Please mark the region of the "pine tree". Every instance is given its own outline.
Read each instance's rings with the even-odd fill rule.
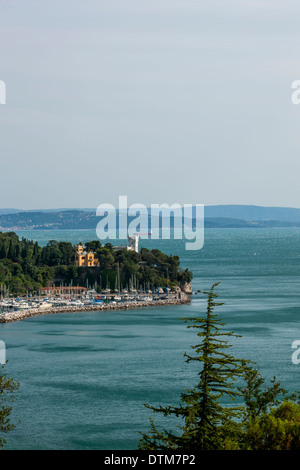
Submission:
[[[235,385],[236,381],[244,377],[248,368],[249,360],[237,359],[226,351],[231,346],[226,338],[240,336],[230,332],[221,331],[224,325],[213,311],[216,307],[224,304],[216,301],[218,295],[213,291],[219,283],[215,283],[209,292],[203,292],[207,297],[207,310],[205,318],[186,318],[187,328],[194,328],[198,330],[197,335],[202,341],[192,347],[196,354],[192,356],[185,353],[186,362],[196,361],[200,365],[199,380],[197,385],[181,394],[181,406],[154,407],[149,405],[144,405],[155,413],[161,413],[165,416],[174,415],[182,420],[180,425],[181,435],[165,430],[159,431],[150,417],[151,429],[148,434],[143,433],[138,448],[152,450],[158,449],[163,450],[173,449],[182,450],[209,450],[222,449],[226,440],[234,438],[240,431],[239,418],[242,412],[243,407],[226,406],[221,400],[227,396],[233,400],[242,394]]]
[[[16,249],[15,251],[15,246],[11,238],[9,245],[8,253],[7,255],[8,259],[13,260],[15,259]]]

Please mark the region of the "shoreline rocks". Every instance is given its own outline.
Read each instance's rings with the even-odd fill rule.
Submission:
[[[181,285],[181,287],[180,288],[183,293],[187,295],[192,295],[192,288],[191,283],[185,282]]]

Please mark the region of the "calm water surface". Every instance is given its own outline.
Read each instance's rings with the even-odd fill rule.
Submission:
[[[178,404],[181,390],[196,383],[198,373],[193,366],[185,363],[183,353],[196,343],[195,332],[186,329],[181,317],[192,316],[205,310],[205,301],[199,296],[194,296],[191,305],[128,311],[97,313],[91,312],[40,316],[10,324],[0,325],[0,338],[7,344],[7,374],[21,383],[19,396],[14,408],[13,418],[20,421],[16,429],[7,436],[7,449],[136,449],[140,437],[139,432],[148,430],[149,411],[142,404]],[[229,329],[243,336],[236,340],[232,351],[236,356],[255,360],[267,378],[277,377],[288,390],[300,390],[300,367],[291,362],[292,342],[300,337],[300,229],[212,229],[206,231],[204,248],[200,252],[185,251],[183,241],[142,241],[144,246],[180,255],[182,267],[187,267],[194,272],[193,290],[210,288],[212,283],[221,281],[218,291],[225,305],[219,308],[219,313]],[[36,240],[43,245],[50,239],[85,242],[96,238],[94,230],[88,231],[50,231],[18,232],[19,236]]]

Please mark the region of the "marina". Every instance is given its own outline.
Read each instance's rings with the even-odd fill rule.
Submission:
[[[119,292],[117,291],[113,292],[107,291],[99,294],[94,290],[87,290],[85,294],[72,294],[64,296],[57,294],[47,297],[35,297],[4,299],[0,301],[0,323],[6,323],[21,320],[32,316],[44,314],[64,313],[92,311],[131,309],[146,307],[156,307],[170,305],[178,305],[190,302],[190,297],[179,289],[173,291],[158,289],[154,292],[151,291],[147,292],[137,291],[129,292],[126,290]]]

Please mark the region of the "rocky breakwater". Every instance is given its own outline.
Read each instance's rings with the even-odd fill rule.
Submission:
[[[65,313],[82,312],[95,311],[118,310],[126,310],[150,307],[157,307],[171,305],[177,305],[189,303],[191,298],[182,292],[180,300],[179,298],[144,301],[136,301],[116,303],[105,303],[98,305],[93,304],[82,306],[66,306],[62,307],[36,308],[21,310],[0,314],[0,323],[6,323],[18,321],[37,315],[52,314]]]

